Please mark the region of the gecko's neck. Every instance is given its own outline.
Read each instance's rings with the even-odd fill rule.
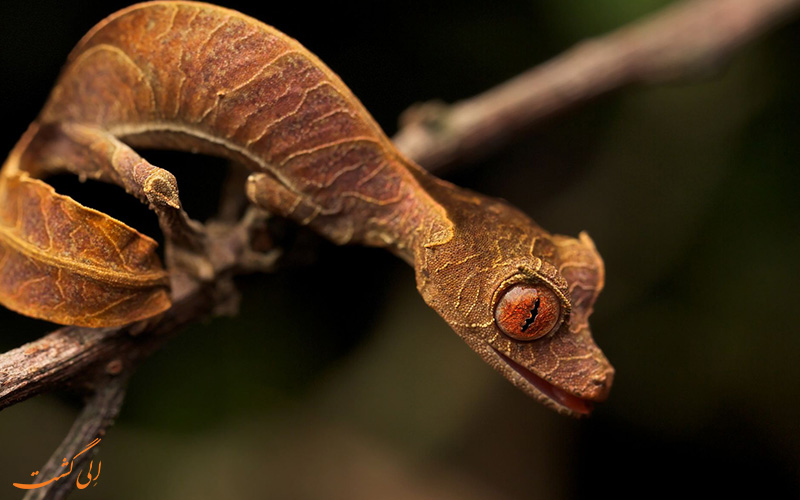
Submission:
[[[449,218],[446,208],[433,193],[440,191],[440,181],[432,176],[412,161],[398,155],[398,162],[403,170],[411,176],[408,185],[413,186],[410,190],[408,198],[403,201],[401,206],[387,212],[389,223],[384,226],[388,244],[387,248],[413,266],[420,253],[424,248],[444,243],[452,239],[454,232],[453,222]]]

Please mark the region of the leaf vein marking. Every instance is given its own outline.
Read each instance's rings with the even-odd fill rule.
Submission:
[[[309,93],[315,91],[324,86],[332,86],[330,82],[322,81],[311,87],[304,89],[300,100],[296,106],[290,111],[280,117],[279,118],[268,123],[262,131],[255,139],[247,141],[246,146],[259,141],[272,129],[280,123],[287,119],[296,115],[305,103],[308,97]],[[262,106],[248,116],[242,126],[245,126],[251,117],[265,108]],[[287,88],[287,91],[280,97],[282,98],[288,94],[290,89]]]
[[[34,263],[64,269],[89,278],[131,288],[141,288],[162,285],[166,284],[166,273],[162,271],[129,273],[118,271],[111,271],[107,268],[54,255],[25,240],[0,224],[0,240],[4,241],[6,245],[14,249]]]
[[[170,18],[170,21],[165,30],[160,33],[156,36],[154,38],[155,41],[160,41],[164,37],[171,32],[174,27],[175,23],[179,10],[178,6],[174,4],[168,4],[172,9],[172,14]]]
[[[319,145],[292,153],[282,160],[279,164],[282,168],[288,163],[300,157],[312,154],[328,149],[350,143],[373,143],[382,147],[382,143],[378,139],[367,136],[359,136],[357,137],[349,137]]]
[[[107,44],[98,44],[83,52],[78,57],[69,67],[69,69],[78,68],[83,61],[98,52],[106,51],[121,57],[121,59],[135,69],[139,76],[139,81],[144,82],[149,92],[151,110],[156,108],[155,97],[155,93],[150,81],[143,69],[123,50],[115,45]],[[137,103],[137,113],[140,113],[138,107],[138,100]]]
[[[95,318],[101,315],[123,303],[132,300],[138,297],[135,295],[126,295],[118,300],[110,303],[105,306],[99,310],[89,314],[84,315],[83,318]]]

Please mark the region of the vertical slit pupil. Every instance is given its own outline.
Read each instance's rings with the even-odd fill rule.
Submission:
[[[521,331],[524,332],[533,324],[538,314],[538,310],[540,305],[540,299],[541,298],[537,297],[533,307],[531,310],[531,315],[525,322],[521,327]]]

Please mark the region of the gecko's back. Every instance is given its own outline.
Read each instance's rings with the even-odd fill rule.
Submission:
[[[71,52],[66,66],[40,117],[41,122],[73,122],[92,124],[135,146],[177,148],[230,157],[266,174],[303,200],[306,211],[302,219],[341,244],[351,241],[383,246],[401,246],[423,217],[411,191],[417,187],[416,175],[425,175],[398,153],[359,101],[331,70],[293,39],[256,20],[217,6],[188,2],[155,2],[136,5],[114,14],[92,29]],[[389,227],[382,221],[400,210],[409,216],[403,228]],[[375,221],[370,227],[363,222],[370,217]],[[380,207],[391,204],[390,213]]]
[[[171,220],[181,209],[173,175],[144,161],[129,145],[180,149],[221,155],[237,160],[252,169],[246,188],[249,199],[258,206],[315,229],[337,243],[355,242],[388,247],[414,266],[417,286],[423,298],[482,358],[528,394],[559,411],[573,415],[589,413],[592,402],[606,399],[615,371],[592,339],[588,319],[604,281],[603,262],[586,233],[577,238],[550,234],[518,210],[500,200],[473,193],[432,177],[399,153],[340,79],[300,44],[267,25],[225,8],[193,2],[153,2],[134,6],[114,14],[89,32],[74,49],[41,115],[5,166],[6,176],[19,164],[31,174],[67,170],[120,184]]]

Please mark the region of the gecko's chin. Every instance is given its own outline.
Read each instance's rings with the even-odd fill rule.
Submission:
[[[585,416],[590,414],[593,408],[592,402],[578,397],[563,390],[555,386],[542,378],[496,349],[492,347],[492,351],[497,355],[502,362],[525,381],[528,385],[520,387],[525,391],[538,399],[546,398],[547,402],[561,413],[567,413],[573,416]]]

